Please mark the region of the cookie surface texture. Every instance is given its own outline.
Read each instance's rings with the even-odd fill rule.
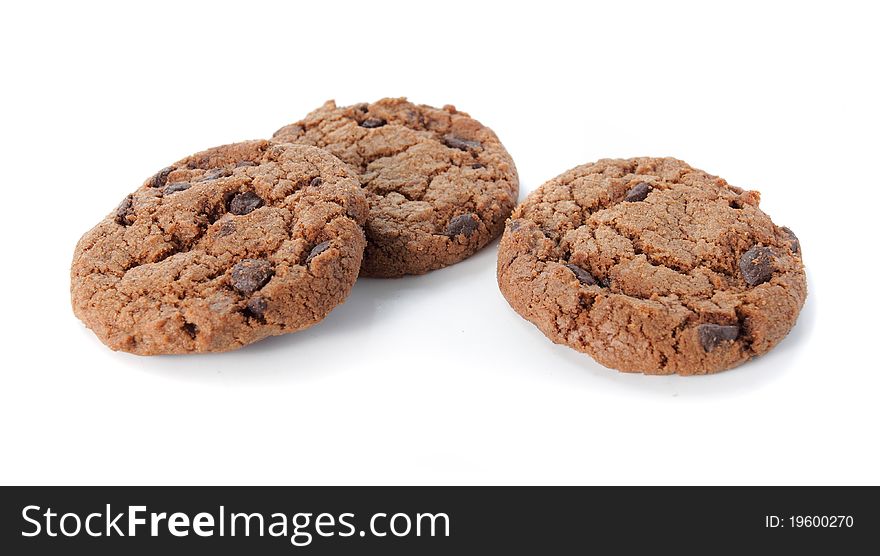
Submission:
[[[627,160],[604,160],[576,167],[542,185],[514,210],[500,243],[497,276],[501,291],[514,310],[537,326],[550,340],[592,355],[599,363],[622,371],[652,374],[707,374],[730,368],[766,352],[783,339],[794,325],[808,291],[799,243],[791,230],[777,226],[758,208],[759,194],[732,186],[725,181],[672,158],[636,158]]]
[[[71,295],[74,312],[110,348],[143,355],[224,351],[235,349],[270,336],[301,330],[321,320],[347,296],[357,276],[365,243],[362,228],[367,212],[366,200],[354,174],[330,154],[309,146],[272,144],[268,141],[250,141],[210,149],[191,156],[157,172],[77,243],[71,270]]]
[[[384,99],[374,103],[339,108],[332,100],[300,121],[277,130],[273,140],[314,145],[327,150],[349,165],[359,176],[370,206],[370,214],[365,229],[368,242],[362,269],[363,276],[390,277],[423,273],[459,262],[473,254],[500,234],[518,196],[518,176],[512,160],[492,130],[451,106],[437,109],[399,99]]]

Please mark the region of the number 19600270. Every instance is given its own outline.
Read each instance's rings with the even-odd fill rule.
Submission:
[[[817,528],[851,528],[855,525],[852,515],[799,515],[797,516],[789,516],[790,527]]]

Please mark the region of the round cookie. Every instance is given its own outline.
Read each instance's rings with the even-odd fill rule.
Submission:
[[[637,158],[626,160],[604,160],[576,167],[542,185],[515,209],[501,240],[497,271],[499,287],[511,306],[553,341],[592,355],[601,364],[624,371],[651,374],[704,374],[731,368],[771,349],[789,333],[805,300],[807,289],[799,242],[789,229],[777,226],[758,207],[760,193],[731,186],[726,181],[671,158]]]
[[[275,140],[313,145],[326,149],[349,165],[359,176],[371,208],[365,231],[368,242],[361,271],[363,276],[390,277],[423,273],[459,262],[473,254],[499,235],[518,197],[518,177],[513,161],[494,133],[488,128],[451,106],[440,109],[414,104],[402,99],[384,99],[374,103],[339,108],[331,100],[301,121],[278,130],[273,136]]]
[[[143,355],[233,350],[269,336],[298,331],[319,321],[346,298],[358,274],[365,242],[361,227],[367,216],[367,202],[355,175],[332,155],[310,146],[273,144],[267,141],[252,141],[218,147],[190,156],[158,172],[122,201],[121,205],[79,240],[71,269],[71,295],[74,312],[110,348]]]

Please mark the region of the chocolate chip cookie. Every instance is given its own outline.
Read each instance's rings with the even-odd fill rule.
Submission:
[[[332,155],[311,146],[252,141],[218,147],[190,156],[157,172],[78,242],[71,269],[71,293],[74,312],[110,348],[143,355],[233,350],[269,336],[298,331],[319,321],[346,298],[358,274],[365,243],[362,228],[369,207],[355,175]]]
[[[518,196],[518,177],[513,161],[494,133],[488,128],[451,106],[440,109],[411,103],[404,99],[384,99],[374,103],[340,108],[331,100],[301,121],[278,130],[274,135],[274,140],[314,145],[327,150],[348,164],[359,176],[370,206],[370,214],[365,228],[367,243],[361,274],[366,276],[385,277],[419,274],[453,264],[470,256],[500,234]]]
[[[759,192],[743,190],[673,158],[635,158],[627,160],[602,160],[577,167],[545,183],[514,210],[500,244],[497,272],[499,287],[511,306],[552,340],[589,354],[602,364],[622,371],[652,374],[704,374],[731,368],[768,351],[787,335],[794,324],[808,292],[799,241],[791,230],[775,225],[759,207]]]

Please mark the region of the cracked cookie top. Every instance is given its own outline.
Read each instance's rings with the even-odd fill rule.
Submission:
[[[500,234],[518,196],[518,177],[512,160],[492,130],[451,106],[440,109],[411,103],[404,99],[384,99],[375,103],[341,107],[330,101],[301,121],[278,130],[272,138],[277,141],[307,144],[322,147],[338,157],[357,173],[368,198],[370,213],[365,229],[368,244],[364,256],[362,275],[388,277],[423,273],[455,263],[471,255]]]
[[[574,168],[542,185],[515,209],[502,238],[498,262],[498,284],[511,306],[553,340],[592,355],[600,363],[620,370],[656,374],[689,374],[708,373],[730,368],[771,349],[793,326],[806,297],[806,282],[798,238],[787,228],[776,226],[759,207],[760,193],[731,186],[724,180],[671,158],[635,158],[627,160],[604,160]]]
[[[194,154],[157,172],[78,242],[71,267],[71,295],[74,312],[110,348],[144,355],[232,350],[269,336],[300,330],[320,320],[347,296],[358,274],[365,242],[361,227],[367,215],[367,202],[355,175],[334,157],[316,148],[302,145],[282,145],[260,140],[222,146]]]

